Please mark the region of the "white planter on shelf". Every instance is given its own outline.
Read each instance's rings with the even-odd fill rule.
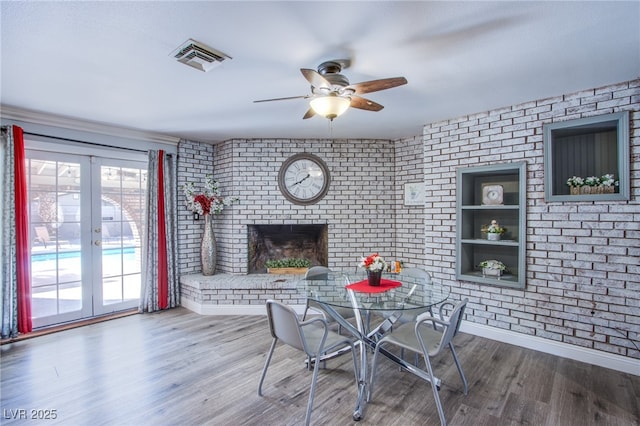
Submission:
[[[487,239],[491,241],[499,241],[501,238],[501,234],[497,233],[487,233]]]
[[[502,274],[502,270],[498,269],[488,268],[483,268],[482,270],[483,276],[488,277],[497,277],[499,280]]]

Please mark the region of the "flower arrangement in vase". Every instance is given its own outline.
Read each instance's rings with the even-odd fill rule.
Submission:
[[[217,259],[217,254],[215,236],[211,219],[211,213],[216,214],[220,214],[225,207],[239,200],[239,197],[229,197],[225,198],[221,196],[217,182],[211,175],[206,175],[204,189],[202,193],[196,194],[193,182],[188,182],[182,188],[186,199],[185,204],[194,214],[205,215],[205,224],[201,244],[202,275],[214,275]]]
[[[225,198],[221,196],[217,181],[212,176],[209,174],[205,176],[205,183],[203,193],[196,194],[194,182],[188,182],[182,187],[185,198],[185,203],[189,210],[200,215],[219,214],[223,211],[225,206],[228,206],[235,202],[239,201],[239,198],[234,196]]]
[[[368,280],[370,285],[379,287],[382,273],[387,267],[387,263],[377,252],[366,257],[362,257],[360,262],[358,266],[364,269],[367,273]]]

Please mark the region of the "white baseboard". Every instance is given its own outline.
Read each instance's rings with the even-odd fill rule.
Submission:
[[[479,324],[463,321],[460,328],[462,332],[542,352],[611,369],[622,372],[640,376],[640,360],[630,358],[542,338]],[[180,305],[200,315],[266,315],[265,305],[226,305],[200,304],[183,298]],[[305,305],[291,305],[300,314],[304,313]]]
[[[460,331],[498,341],[546,353],[611,369],[622,372],[640,376],[640,360],[596,350],[542,338],[484,325],[463,321],[461,325]]]

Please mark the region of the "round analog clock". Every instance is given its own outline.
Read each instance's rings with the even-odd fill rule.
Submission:
[[[290,157],[283,162],[279,171],[278,182],[279,187],[283,195],[290,201],[295,204],[304,205],[314,204],[323,198],[329,189],[330,177],[329,170],[325,163],[318,157],[312,154],[306,153],[300,153]]]

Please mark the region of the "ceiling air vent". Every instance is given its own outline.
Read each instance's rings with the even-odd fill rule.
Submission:
[[[189,39],[170,54],[178,61],[195,68],[201,71],[206,72],[215,67],[227,59],[232,59],[229,56],[194,40]]]

